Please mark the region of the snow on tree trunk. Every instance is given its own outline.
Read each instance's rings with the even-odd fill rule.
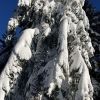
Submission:
[[[68,100],[93,100],[93,86],[92,86],[88,68],[91,68],[91,63],[90,65],[89,59],[93,54],[94,50],[92,46],[91,40],[87,31],[89,28],[89,22],[87,16],[82,8],[84,4],[85,0],[29,0],[19,0],[18,4],[18,8],[14,17],[9,20],[8,25],[6,41],[12,41],[13,38],[9,39],[9,34],[12,38],[16,27],[20,27],[23,29],[25,29],[20,37],[14,47],[7,63],[5,67],[0,76],[0,100]]]

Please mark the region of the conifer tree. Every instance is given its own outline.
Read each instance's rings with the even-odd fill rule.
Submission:
[[[89,21],[83,8],[85,0],[19,0],[16,11],[13,17],[9,20],[5,39],[6,45],[10,45],[15,36],[17,26],[21,28],[21,34],[13,49],[7,62],[4,68],[1,73],[0,78],[0,100],[93,100],[93,88],[90,77],[89,73],[89,69],[92,68],[88,57],[92,57],[94,52],[89,34],[87,30],[90,28]]]

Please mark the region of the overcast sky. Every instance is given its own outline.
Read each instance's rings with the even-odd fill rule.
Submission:
[[[0,0],[0,35],[2,33],[3,34],[5,32],[7,25],[9,19],[13,13],[13,11],[16,7],[18,0]],[[92,0],[92,2],[94,6],[96,9],[96,10],[100,11],[100,0]]]

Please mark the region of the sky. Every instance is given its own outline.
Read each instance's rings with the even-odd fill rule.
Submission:
[[[2,33],[3,34],[5,31],[7,27],[7,24],[9,19],[13,14],[13,12],[17,5],[18,0],[0,0],[0,37]]]
[[[0,37],[1,35],[1,34],[5,33],[7,26],[7,24],[9,19],[13,14],[14,9],[16,8],[18,0],[0,0]],[[97,9],[95,10],[100,11],[100,0],[92,0],[93,6]]]
[[[91,0],[93,5],[96,9],[98,11],[100,11],[100,0]]]

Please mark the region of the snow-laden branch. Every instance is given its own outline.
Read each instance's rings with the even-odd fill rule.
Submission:
[[[38,73],[34,74],[34,70],[26,86],[26,92],[26,94],[25,92],[27,98],[32,98],[32,94],[34,94],[33,96],[35,97],[35,94],[41,95],[42,95],[46,94],[49,98],[51,96],[53,91],[54,91],[56,87],[61,88],[62,84],[62,82],[66,80],[66,84],[67,84],[69,73],[68,55],[67,40],[67,35],[69,30],[68,26],[68,22],[66,14],[61,20],[61,22],[59,32],[59,40],[58,45],[59,49],[58,51],[58,55],[48,62],[45,66],[40,68],[40,70],[38,70]],[[38,84],[41,83],[40,88],[42,88],[43,94],[41,94],[41,89],[39,94],[37,91],[38,91],[38,87],[35,85]],[[62,98],[64,97],[59,97],[63,94],[60,92],[59,91],[59,96],[58,94],[57,98]],[[42,77],[43,80],[38,81],[39,77]],[[47,29],[42,33],[48,32],[48,27]],[[28,87],[29,89],[28,91],[27,89]],[[42,46],[40,45],[39,45],[40,47]],[[65,72],[62,71],[65,70]],[[43,100],[43,97],[42,98]]]
[[[30,49],[33,37],[39,33],[39,31],[36,27],[35,29],[26,29],[26,30],[22,32],[22,35],[19,39],[13,50],[7,63],[4,70],[2,72],[0,78],[0,100],[4,100],[5,96],[6,95],[12,90],[10,89],[16,87],[14,86],[17,82],[17,79],[19,75],[22,70],[22,65],[20,65],[20,60],[29,60],[32,56],[31,47]]]
[[[59,48],[58,52],[59,56],[59,61],[58,62],[61,67],[63,67],[65,71],[67,76],[66,76],[67,78],[69,74],[69,70],[68,57],[68,44],[67,40],[69,29],[68,23],[68,19],[66,15],[64,15],[61,20],[60,28],[59,33],[59,37],[58,42]]]

